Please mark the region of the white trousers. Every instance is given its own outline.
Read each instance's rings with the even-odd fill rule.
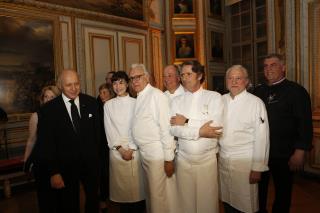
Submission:
[[[193,156],[189,154],[185,154],[178,153],[177,162],[177,166],[176,173],[177,177],[178,195],[180,199],[181,204],[182,212],[187,213],[219,213],[218,192],[218,185],[217,162],[215,150],[211,152],[203,155],[207,156]]]

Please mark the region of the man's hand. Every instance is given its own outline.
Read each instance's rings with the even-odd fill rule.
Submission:
[[[51,187],[55,189],[60,189],[65,187],[63,179],[61,175],[60,174],[56,174],[52,176],[51,177],[50,179]]]
[[[164,161],[164,169],[167,176],[167,177],[171,177],[174,173],[175,168],[173,159],[172,161]]]
[[[254,184],[258,183],[261,179],[261,172],[255,171],[251,171],[250,174],[249,178],[249,182],[250,184]]]
[[[170,124],[173,126],[181,126],[185,125],[185,123],[187,119],[187,118],[182,115],[177,113],[176,116],[172,116],[170,120]]]
[[[121,155],[124,160],[129,161],[133,159],[133,150],[129,149],[130,150],[127,150],[121,147],[118,151],[119,151]]]
[[[209,138],[219,138],[222,134],[222,128],[221,126],[217,127],[213,127],[209,125],[214,121],[208,121],[208,122],[201,126],[200,131],[199,129],[199,133],[200,137]]]
[[[290,158],[288,164],[290,168],[290,170],[295,171],[299,171],[303,169],[304,161],[304,157],[305,151],[300,149],[296,149],[292,156]]]

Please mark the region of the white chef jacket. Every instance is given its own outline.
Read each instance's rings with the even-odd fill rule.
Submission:
[[[187,91],[182,95],[175,98],[172,103],[171,111],[171,115],[181,114],[190,120],[186,126],[171,126],[171,132],[174,136],[178,137],[179,148],[178,152],[182,152],[186,154],[191,154],[200,155],[208,151],[213,150],[216,152],[218,151],[218,143],[217,139],[211,138],[203,138],[199,136],[199,130],[202,125],[211,120],[213,121],[212,126],[222,126],[222,122],[223,104],[222,99],[220,94],[216,92],[205,90],[201,87],[199,90],[193,93]]]
[[[172,98],[174,98],[184,93],[185,91],[182,85],[180,84],[178,88],[175,90],[173,94],[171,93],[167,90],[163,93],[168,97],[170,102],[174,99]]]
[[[137,148],[133,141],[131,133],[132,120],[134,113],[135,104],[136,100],[128,95],[127,96],[121,97],[118,96],[113,99],[111,99],[105,103],[104,108],[104,118],[105,130],[107,137],[108,145],[110,149],[120,145],[124,147],[124,148],[128,148],[136,150]]]
[[[168,196],[169,191],[167,182],[169,182],[164,170],[164,161],[172,161],[174,158],[175,143],[173,137],[170,133],[170,115],[168,98],[160,90],[153,87],[149,84],[138,94],[133,121],[132,133],[135,143],[138,145],[141,156],[142,166],[144,171],[145,177],[146,201],[147,213],[161,213],[165,212],[172,213],[176,212],[170,202],[168,202]]]
[[[139,153],[138,151],[133,153],[134,158],[129,161],[123,160],[121,154],[114,147],[120,145],[126,149],[137,149],[136,145],[133,142],[131,134],[131,126],[135,103],[135,99],[128,96],[122,97],[117,96],[117,97],[106,102],[104,106],[104,125],[110,151],[109,172],[110,176],[109,180],[110,184],[110,200],[117,202],[136,202],[145,199],[144,190],[144,186],[142,174],[142,170]]]
[[[245,90],[233,98],[229,94],[225,94],[223,98],[225,106],[224,113],[224,127],[223,136],[219,139],[220,148],[219,171],[220,177],[221,197],[222,201],[228,203],[235,208],[244,212],[256,212],[258,209],[257,184],[249,184],[249,176],[251,171],[264,171],[268,170],[269,142],[269,130],[267,114],[264,103],[257,97]]]
[[[199,90],[193,93],[187,91],[183,94],[173,99],[171,109],[171,115],[181,114],[190,120],[188,124],[183,126],[171,126],[171,133],[178,138],[178,148],[176,172],[178,192],[178,196],[184,213],[207,213],[218,212],[219,205],[218,202],[218,182],[216,154],[218,150],[218,143],[217,139],[209,138],[203,138],[199,136],[199,130],[202,125],[211,120],[213,121],[213,126],[222,126],[223,101],[221,95],[215,92],[206,90],[199,88]]]
[[[153,87],[149,83],[142,91],[138,93],[137,98],[133,121],[132,134],[134,138],[135,142],[141,150],[143,150],[153,144],[162,144],[163,154],[153,157],[163,159],[163,157],[165,161],[170,161],[174,159],[174,155],[175,145],[173,137],[170,133],[170,118],[169,105],[167,97],[158,89]]]

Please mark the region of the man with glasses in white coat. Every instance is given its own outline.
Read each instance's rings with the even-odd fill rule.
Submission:
[[[167,194],[167,178],[172,176],[174,172],[174,162],[173,164],[175,145],[174,140],[170,133],[170,120],[169,103],[167,97],[159,89],[152,87],[149,83],[149,74],[143,64],[133,64],[129,73],[132,88],[137,94],[137,98],[132,125],[132,134],[135,142],[139,148],[145,180],[146,199],[147,209],[147,213],[159,213],[170,212],[175,213],[168,203]]]

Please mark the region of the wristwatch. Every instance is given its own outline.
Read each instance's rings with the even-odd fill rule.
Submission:
[[[188,117],[185,121],[185,123],[186,125],[189,121]]]

